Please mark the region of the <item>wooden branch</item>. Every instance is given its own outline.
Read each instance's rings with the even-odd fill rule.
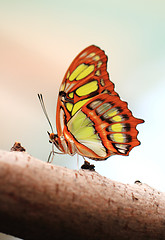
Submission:
[[[24,152],[10,152],[0,151],[0,231],[9,234],[25,239],[37,239],[52,240],[56,239],[79,240],[130,239],[147,239],[165,239],[165,194],[153,189],[145,184],[137,184],[129,185],[116,182],[99,175],[97,172],[86,170],[72,170],[62,167],[51,165],[36,159]]]

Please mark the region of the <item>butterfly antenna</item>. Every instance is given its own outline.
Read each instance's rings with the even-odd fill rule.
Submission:
[[[51,129],[52,133],[54,133],[52,125],[48,116],[44,102],[44,100],[42,94],[38,94],[38,97],[43,111],[47,119]]]

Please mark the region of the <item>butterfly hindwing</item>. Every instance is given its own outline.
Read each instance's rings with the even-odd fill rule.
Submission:
[[[87,102],[70,120],[67,125],[68,129],[75,138],[78,143],[82,144],[86,147],[81,148],[77,145],[81,155],[84,155],[84,153],[90,158],[94,158],[98,160],[103,160],[111,155],[115,154],[124,155],[128,155],[131,149],[136,146],[140,144],[140,143],[137,139],[138,132],[136,128],[136,125],[144,121],[140,119],[134,118],[131,112],[127,107],[127,103],[122,101],[119,97],[107,94],[101,94],[94,97]]]
[[[145,122],[143,120],[135,118],[127,107],[127,103],[121,100],[119,96],[115,96],[108,94],[101,94],[91,99],[88,103],[83,106],[82,111],[94,122],[95,130],[99,135],[105,147],[106,147],[107,155],[116,154],[124,155],[128,155],[131,149],[136,146],[140,144],[140,143],[137,139],[138,132],[136,128],[137,124]]]

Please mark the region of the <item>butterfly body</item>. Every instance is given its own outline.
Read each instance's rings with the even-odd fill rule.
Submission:
[[[136,128],[137,124],[144,122],[143,120],[135,118],[127,107],[127,103],[121,100],[118,94],[114,90],[114,84],[110,81],[107,69],[107,57],[103,50],[93,45],[83,50],[73,61],[67,71],[62,82],[59,93],[56,116],[57,134],[50,134],[50,139],[61,152],[72,155],[77,154],[96,160],[105,160],[110,156],[115,154],[122,155],[128,155],[132,148],[140,144],[140,143],[137,139],[138,132]]]

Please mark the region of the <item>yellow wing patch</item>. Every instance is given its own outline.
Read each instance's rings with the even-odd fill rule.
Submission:
[[[87,65],[83,63],[84,64],[80,64],[71,74],[69,78],[70,81],[72,81],[76,79],[78,75],[82,72],[87,68],[88,68],[88,65]]]
[[[122,132],[123,128],[123,125],[121,123],[118,123],[114,124],[110,126],[109,125],[109,130],[115,132]]]
[[[94,71],[95,67],[94,65],[88,65],[83,63],[79,65],[71,74],[69,78],[70,81],[76,80],[80,80],[86,77]]]
[[[70,75],[70,71],[68,71],[66,79],[67,78],[68,79]]]
[[[91,99],[92,98],[87,98],[89,99],[85,99],[78,102],[74,105],[71,115],[73,116],[85,103]]]
[[[101,73],[100,70],[97,70],[95,74],[96,76],[100,76]]]
[[[115,116],[111,119],[111,120],[115,122],[119,122],[122,121],[122,117],[119,115]]]
[[[115,134],[111,134],[110,136],[113,142],[114,141],[120,143],[124,143],[126,139],[126,138],[125,134],[119,133],[113,133]]]
[[[66,107],[70,113],[72,111],[73,105],[72,103],[66,103]]]
[[[97,154],[101,157],[106,157],[106,150],[98,134],[95,133],[95,130],[93,122],[88,118],[87,117],[82,111],[78,111],[69,121],[67,124],[68,129],[74,136],[78,141],[80,143],[87,147]],[[87,152],[88,156],[90,157],[94,156],[91,154],[93,153]],[[83,148],[81,148],[81,152],[83,153]],[[84,155],[85,153],[85,148],[84,150]]]
[[[92,81],[88,83],[83,85],[76,90],[76,94],[79,96],[84,96],[96,91],[97,89],[98,91],[98,82],[96,81]]]
[[[95,67],[94,65],[87,66],[86,64],[87,68],[84,69],[76,78],[76,80],[80,80],[86,77],[94,71]]]
[[[100,58],[97,54],[94,58],[93,56],[93,60],[97,61],[101,59]]]
[[[108,117],[108,118],[111,117],[115,116],[118,112],[119,111],[115,108],[113,108],[111,109],[105,113]]]
[[[102,64],[102,61],[99,61],[97,65],[98,68],[100,68]]]
[[[70,94],[69,92],[69,97],[72,98],[74,97],[74,93],[72,91]]]

